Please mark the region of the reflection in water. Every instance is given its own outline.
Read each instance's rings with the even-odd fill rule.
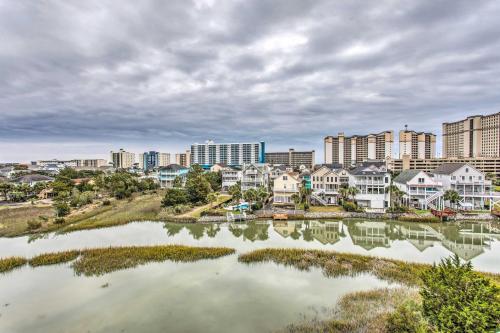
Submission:
[[[349,238],[353,244],[359,246],[368,251],[378,248],[390,249],[395,241],[405,241],[413,245],[420,253],[436,244],[440,244],[448,250],[456,254],[464,260],[470,260],[484,253],[484,249],[490,249],[492,241],[500,241],[500,233],[488,223],[434,224],[402,223],[398,222],[345,220],[347,221],[255,221],[245,223],[235,223],[223,224],[235,238],[252,241],[265,241],[269,239],[269,227],[271,226],[275,233],[286,239],[309,242],[317,241],[324,245],[335,244],[344,238]],[[195,240],[199,240],[206,236],[213,239],[221,230],[221,224],[183,224],[165,223],[164,227],[167,231],[167,235],[172,237],[180,233],[184,227]]]
[[[433,263],[455,252],[463,260],[472,260],[475,269],[500,273],[497,254],[500,250],[500,231],[494,223],[427,224],[369,220],[319,221],[266,221],[260,220],[245,223],[197,224],[184,224],[149,222],[138,222],[116,227],[83,231],[65,234],[51,233],[30,242],[28,237],[0,238],[0,256],[31,256],[42,253],[82,248],[133,245],[177,244],[195,246],[221,246],[234,248],[240,253],[262,248],[297,248],[320,249],[371,255],[417,262]]]

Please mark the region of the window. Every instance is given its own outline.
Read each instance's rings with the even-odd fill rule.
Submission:
[[[468,173],[469,171],[468,167],[467,169],[466,167],[465,172]]]
[[[288,180],[288,177],[287,176],[283,176],[283,180],[286,180],[284,181]]]
[[[425,180],[423,179],[425,178],[418,178],[418,182],[419,184],[423,184]]]

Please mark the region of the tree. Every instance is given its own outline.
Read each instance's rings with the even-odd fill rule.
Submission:
[[[5,182],[0,182],[0,192],[7,201],[8,195],[13,189],[13,185],[11,183]]]
[[[217,201],[218,195],[218,193],[216,192],[212,192],[207,195],[207,200],[210,204],[210,208],[214,207],[213,206],[213,203]]]
[[[185,188],[189,197],[190,202],[194,204],[201,203],[205,203],[208,195],[212,190],[211,186],[207,179],[203,175],[202,170],[200,173],[199,169],[201,169],[198,165],[194,165],[188,173],[187,175]]]
[[[439,265],[435,265],[424,273],[422,275],[423,286],[420,291],[423,301],[423,313],[427,320],[440,332],[492,332],[498,329],[500,318],[500,288],[486,278],[473,271],[470,261],[461,265],[460,258],[456,255],[452,258],[443,259]]]
[[[250,206],[252,206],[252,203],[256,200],[257,196],[257,192],[255,189],[251,188],[247,190],[243,193],[243,197],[248,203],[249,201]]]
[[[460,196],[455,190],[448,190],[444,193],[443,198],[444,200],[449,201],[452,206],[456,208],[457,203],[459,202],[461,197]]]
[[[260,186],[257,190],[256,195],[256,199],[257,201],[262,203],[263,206],[264,204],[267,199],[269,195],[265,187],[264,186]]]
[[[236,184],[229,187],[228,192],[232,197],[232,198],[234,201],[238,201],[242,198],[241,187],[241,183],[238,181]]]
[[[355,196],[361,191],[356,187],[350,187],[347,189],[348,197],[349,197],[353,198],[352,199],[353,202],[355,200]]]
[[[222,173],[220,172],[208,172],[204,174],[204,175],[208,182],[210,183],[212,190],[217,192],[221,190],[222,186]]]
[[[183,181],[182,177],[178,176],[177,175],[174,179],[173,183],[173,187],[175,188],[179,188],[183,187]]]
[[[386,192],[390,194],[390,206],[391,208],[395,206],[400,207],[402,199],[405,193],[406,192],[401,191],[397,186],[391,183],[391,185],[387,186],[385,189]]]
[[[164,197],[162,201],[162,205],[165,207],[170,207],[183,204],[188,204],[189,202],[189,198],[187,193],[186,190],[178,188],[171,188],[167,189]]]
[[[297,209],[297,206],[301,201],[300,195],[296,193],[295,193],[291,195],[291,199],[294,203],[295,209]]]
[[[347,199],[348,199],[349,195],[349,190],[350,189],[343,187],[339,189],[339,195],[341,199],[342,202]]]
[[[69,214],[70,212],[70,207],[67,202],[63,201],[59,201],[61,202],[55,202],[53,206],[55,210],[56,216],[57,217],[63,217]]]

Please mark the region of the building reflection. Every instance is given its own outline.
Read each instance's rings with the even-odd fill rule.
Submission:
[[[365,221],[361,222],[348,223],[348,230],[353,243],[362,247],[367,250],[370,250],[377,247],[383,247],[387,248],[390,247],[390,228],[389,224],[385,222],[373,221]]]

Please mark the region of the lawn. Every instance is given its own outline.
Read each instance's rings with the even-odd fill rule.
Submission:
[[[312,213],[321,212],[344,212],[344,210],[342,206],[312,206],[309,208],[309,212],[314,212]]]

